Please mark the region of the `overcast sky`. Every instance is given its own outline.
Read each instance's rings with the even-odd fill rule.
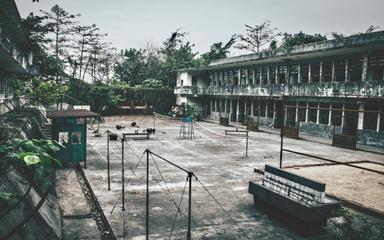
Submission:
[[[70,13],[83,15],[79,20],[83,25],[95,23],[102,31],[109,34],[108,39],[118,49],[142,47],[146,42],[150,41],[159,46],[175,29],[181,28],[190,34],[186,38],[196,45],[195,50],[201,53],[207,51],[212,43],[229,40],[233,33],[244,33],[244,24],[255,25],[270,19],[273,27],[277,27],[280,32],[294,33],[301,31],[312,34],[317,33],[326,34],[334,31],[340,33],[349,34],[365,30],[371,25],[384,27],[384,0],[236,0],[60,0],[40,0],[34,3],[30,0],[15,0],[22,18],[33,12],[39,15],[39,9],[49,10],[54,4],[58,4]]]

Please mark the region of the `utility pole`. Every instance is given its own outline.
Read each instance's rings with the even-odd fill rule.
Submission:
[[[149,151],[147,148],[146,153],[147,157],[146,168],[146,178],[147,176],[146,183],[146,240],[150,239],[149,238]]]
[[[110,161],[109,146],[110,136],[109,132],[110,133],[108,129],[107,132],[107,168],[108,184],[108,191],[112,190],[110,188]]]
[[[122,157],[121,161],[122,167],[122,211],[125,211],[125,201],[124,180],[125,182],[124,175],[124,144],[125,138],[124,136],[121,140],[122,146],[122,154],[121,158]]]
[[[192,190],[192,178],[193,174],[192,172],[188,172],[189,188],[189,194],[188,211],[188,225],[187,240],[191,240],[191,212]]]

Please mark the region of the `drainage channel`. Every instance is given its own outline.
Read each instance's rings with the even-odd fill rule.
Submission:
[[[105,216],[103,211],[90,185],[80,164],[76,164],[76,175],[79,182],[84,195],[89,206],[91,210],[91,212],[96,222],[98,229],[100,233],[101,239],[106,240],[115,240],[117,239],[114,234],[112,229],[108,221]]]

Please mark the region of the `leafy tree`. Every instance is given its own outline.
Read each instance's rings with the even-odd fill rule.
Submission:
[[[145,50],[141,49],[136,49],[132,48],[124,51],[119,55],[122,57],[123,61],[115,66],[115,73],[117,78],[127,83],[132,86],[141,84],[141,82],[145,76]]]
[[[281,35],[281,33],[276,33],[277,29],[278,28],[271,28],[271,22],[268,20],[263,23],[259,25],[251,26],[249,25],[245,25],[246,29],[246,34],[241,34],[237,35],[237,36],[240,41],[240,43],[235,48],[247,50],[252,52],[259,53],[262,47],[276,39],[276,37]]]
[[[281,48],[285,48],[286,49],[290,48],[294,46],[305,44],[313,43],[322,41],[327,40],[327,37],[325,35],[317,34],[312,35],[303,33],[301,30],[300,32],[292,35],[292,34],[285,33],[283,34],[283,38]]]
[[[193,52],[192,48],[195,46],[188,41],[184,43],[184,37],[188,34],[184,32],[180,32],[180,29],[177,29],[176,32],[172,33],[171,37],[166,40],[163,44],[163,46],[160,51],[164,59],[164,75],[162,80],[164,85],[171,88],[175,86],[176,82],[176,71],[180,69],[194,67],[198,67],[200,62],[196,60],[195,57],[198,53]]]
[[[139,88],[162,88],[163,86],[161,81],[160,80],[149,78],[151,79],[147,79],[143,81],[141,85],[137,85],[134,87]]]
[[[202,65],[206,66],[211,62],[214,60],[225,58],[226,58],[229,53],[229,49],[232,47],[236,40],[236,36],[235,35],[231,37],[231,39],[224,45],[223,46],[223,42],[220,42],[212,44],[209,52],[202,54],[201,58],[202,60]]]

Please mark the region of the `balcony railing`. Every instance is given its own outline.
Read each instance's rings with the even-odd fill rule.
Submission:
[[[276,84],[254,85],[228,86],[208,86],[204,87],[190,86],[176,87],[174,91],[175,94],[190,95],[217,95],[228,96],[232,95],[239,96],[302,96],[327,97],[343,96],[354,97],[380,97],[384,96],[384,81],[374,81],[364,82],[360,81],[356,82],[334,82],[308,83],[286,84]]]

